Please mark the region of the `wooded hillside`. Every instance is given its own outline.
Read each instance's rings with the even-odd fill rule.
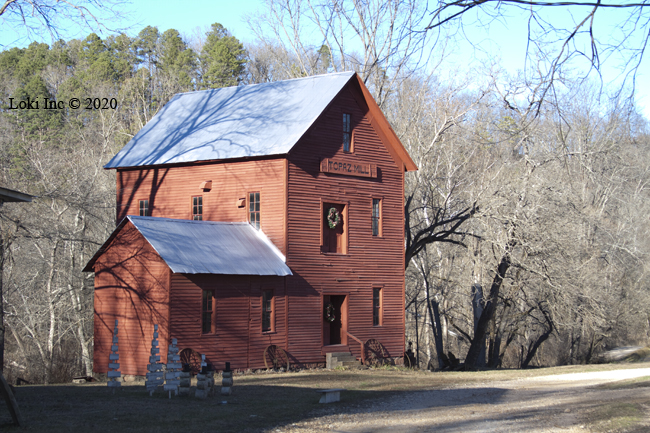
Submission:
[[[366,51],[350,50],[330,39],[317,43],[298,38],[281,39],[292,20],[281,13],[266,22],[275,32],[259,30],[257,42],[245,46],[218,23],[201,38],[185,41],[177,31],[146,27],[135,38],[122,34],[102,39],[93,33],[82,40],[60,41],[51,45],[34,42],[26,49],[11,48],[0,53],[0,185],[37,196],[32,204],[4,204],[1,210],[2,255],[0,259],[5,321],[5,374],[35,382],[54,382],[92,373],[92,276],[80,270],[115,228],[115,178],[101,167],[177,92],[271,81],[342,70],[358,70],[420,170],[406,175],[407,231],[407,340],[414,343],[421,367],[442,368],[469,356],[472,365],[515,367],[592,362],[603,349],[624,345],[646,345],[650,331],[649,255],[650,251],[650,137],[647,123],[630,100],[603,97],[597,84],[567,76],[550,83],[544,74],[509,77],[494,68],[460,72],[447,78],[428,73],[414,60],[426,44],[415,35],[406,40],[407,26],[418,24],[397,14],[372,16],[370,8],[364,23],[378,34],[359,33],[359,38],[384,38],[385,44],[360,44]],[[43,109],[45,99],[63,104],[61,109]],[[330,15],[333,21],[345,22],[359,18]],[[40,109],[27,109],[28,101],[40,101]],[[69,105],[75,97],[81,103],[77,110]],[[26,109],[13,109],[23,101]]]

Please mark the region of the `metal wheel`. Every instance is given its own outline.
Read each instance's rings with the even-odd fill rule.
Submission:
[[[365,361],[366,365],[371,366],[378,366],[382,365],[387,362],[389,355],[382,343],[375,339],[370,339],[365,342],[364,346],[365,356]]]
[[[183,366],[188,365],[191,373],[195,375],[199,373],[201,369],[201,357],[199,353],[190,348],[186,348],[180,351],[180,361]]]
[[[281,348],[275,345],[269,345],[264,351],[264,360],[266,369],[272,368],[273,369],[286,368],[286,372],[289,370],[290,364],[288,356],[286,352]]]

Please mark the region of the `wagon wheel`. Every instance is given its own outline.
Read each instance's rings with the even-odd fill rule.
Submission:
[[[190,371],[193,375],[198,374],[201,370],[201,361],[202,363],[201,357],[199,353],[190,348],[185,348],[180,353],[180,361],[182,365],[188,364]]]
[[[388,353],[382,343],[375,339],[370,339],[365,342],[364,346],[365,356],[365,361],[366,365],[371,366],[376,366],[383,365],[388,357]]]
[[[407,368],[412,368],[411,361],[410,357],[406,354],[403,357],[404,363],[404,367]]]
[[[286,352],[281,348],[275,345],[269,345],[264,351],[264,358],[265,366],[268,370],[269,368],[278,369],[286,366],[286,371],[289,371],[290,364],[288,356]]]

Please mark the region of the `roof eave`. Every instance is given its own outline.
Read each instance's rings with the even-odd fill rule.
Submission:
[[[199,165],[221,163],[225,163],[262,160],[279,159],[285,158],[289,155],[286,153],[279,153],[277,154],[248,156],[229,158],[215,159],[179,162],[161,164],[126,166],[117,166],[109,167],[107,163],[103,168],[106,170],[116,169],[114,170],[135,170],[157,168],[167,168]]]

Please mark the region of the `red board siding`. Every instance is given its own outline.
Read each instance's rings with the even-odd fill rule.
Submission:
[[[118,320],[118,341],[120,370],[123,374],[144,375],[149,360],[154,324],[159,324],[160,349],[163,359],[167,349],[169,268],[130,222],[125,225],[95,264],[94,327],[94,372],[107,373],[115,319]]]
[[[401,357],[404,349],[404,295],[403,164],[396,161],[373,126],[377,122],[365,104],[358,83],[353,80],[335,99],[286,158],[206,163],[154,168],[117,170],[117,219],[138,214],[139,200],[148,200],[150,216],[191,219],[191,196],[203,196],[203,219],[217,221],[246,221],[248,217],[248,193],[259,191],[261,195],[261,228],[285,255],[294,275],[285,278],[277,277],[172,274],[148,245],[125,229],[96,264],[95,366],[99,373],[106,370],[113,321],[115,317],[124,319],[128,350],[133,349],[133,360],[126,361],[124,374],[142,374],[147,363],[153,323],[164,325],[160,340],[163,354],[170,336],[177,338],[181,349],[190,348],[204,354],[219,370],[227,360],[236,369],[264,367],[263,352],[268,345],[274,344],[288,350],[292,363],[324,363],[327,349],[323,347],[329,328],[323,317],[323,296],[346,296],[345,306],[347,314],[343,321],[349,332],[363,341],[373,338],[383,343],[391,356]],[[340,205],[344,217],[341,244],[344,254],[322,253],[325,203]],[[201,291],[214,290],[216,330],[214,334],[202,334],[201,329]],[[322,159],[372,167],[373,177],[350,176],[340,173],[321,173]],[[275,320],[273,332],[261,332],[262,290],[274,289]],[[342,152],[342,113],[352,114],[353,153]],[[372,292],[375,287],[382,287],[382,326],[373,327]],[[381,236],[372,236],[372,198],[382,199]],[[355,355],[360,356],[359,344],[348,338],[347,345]],[[209,192],[199,188],[206,181],[213,181]],[[246,206],[239,207],[241,198],[246,199]],[[134,257],[136,250],[145,257]],[[130,244],[124,236],[134,237]]]
[[[218,369],[223,369],[226,361],[230,362],[233,369],[264,368],[263,354],[266,347],[272,344],[285,348],[285,322],[286,302],[284,277],[268,277],[172,274],[171,281],[171,336],[177,338],[179,349],[190,348],[200,353],[206,354],[206,358]],[[201,298],[202,290],[212,290],[214,294],[216,328],[214,333],[203,334],[201,327]],[[273,290],[275,299],[275,326],[273,332],[262,332],[261,313],[262,290]]]
[[[246,161],[224,163],[198,164],[182,166],[124,170],[117,170],[117,222],[121,221],[126,215],[139,215],[139,200],[149,200],[149,216],[179,219],[192,219],[191,197],[199,195],[203,196],[203,220],[218,221],[248,221],[248,192],[260,192],[261,210],[261,229],[284,254],[286,250],[285,240],[286,178],[286,161],[282,159]],[[211,191],[205,191],[199,187],[207,180],[212,180]],[[240,207],[239,199],[245,198],[245,205]]]
[[[290,298],[289,319],[289,352],[301,362],[323,362],[324,358],[321,354],[324,321],[321,295],[348,295],[347,331],[364,341],[372,337],[383,343],[391,356],[402,356],[404,348],[404,286],[403,173],[387,150],[371,124],[368,108],[360,105],[360,90],[352,82],[333,102],[307,134],[291,152],[289,158],[288,205],[288,245],[287,262],[296,276],[288,277],[287,285]],[[346,205],[347,219],[347,254],[324,254],[320,252],[323,211],[321,203],[342,203]],[[320,162],[326,158],[356,164],[372,164],[378,167],[378,178],[358,177],[320,172]],[[383,287],[383,326],[372,327],[372,287]],[[344,153],[342,149],[342,113],[352,114],[354,153]],[[371,236],[372,198],[382,198],[382,237]],[[349,338],[348,345],[353,353],[360,356],[359,344]]]

